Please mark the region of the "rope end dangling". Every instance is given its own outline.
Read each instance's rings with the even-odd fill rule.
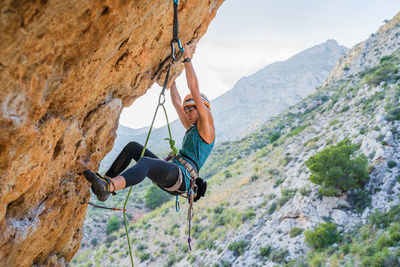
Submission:
[[[191,239],[189,236],[188,241],[189,250],[192,251],[191,244]]]
[[[179,212],[180,210],[180,205],[179,200],[177,195],[176,197],[176,206],[175,204],[176,208],[176,212]]]

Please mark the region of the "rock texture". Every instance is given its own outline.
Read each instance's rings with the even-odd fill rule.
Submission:
[[[96,169],[103,156],[111,149],[122,107],[130,105],[135,99],[144,94],[153,83],[162,81],[170,52],[170,42],[172,35],[172,1],[99,1],[94,0],[76,1],[43,0],[39,1],[17,1],[5,0],[0,5],[1,14],[0,27],[0,122],[2,131],[0,137],[0,259],[3,266],[62,265],[70,260],[79,248],[82,226],[87,207],[80,202],[89,199],[89,185],[80,175],[84,168]],[[197,43],[206,30],[223,0],[208,1],[192,0],[179,2],[180,36],[182,42]],[[172,80],[182,71],[183,65],[175,64],[172,70]]]

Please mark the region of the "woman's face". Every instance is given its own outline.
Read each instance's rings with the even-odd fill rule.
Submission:
[[[187,106],[184,108],[185,114],[186,116],[189,121],[192,125],[196,123],[197,122],[199,118],[199,114],[197,108],[194,106]]]

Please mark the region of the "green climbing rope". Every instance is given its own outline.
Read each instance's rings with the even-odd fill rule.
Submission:
[[[177,150],[174,145],[176,141],[172,139],[172,135],[171,133],[170,126],[166,110],[164,104],[165,100],[164,89],[160,95],[159,102],[156,108],[148,134],[142,151],[141,154],[140,159],[144,155],[149,139],[154,123],[157,114],[160,106],[163,108],[167,123],[169,134],[169,138],[165,138],[169,141],[171,150],[175,153],[177,153]],[[124,213],[124,221],[127,239],[132,266],[134,266],[133,261],[132,251],[130,241],[129,235],[128,224],[126,218],[126,206],[130,196],[132,189],[132,187],[130,187],[129,191],[127,196],[123,207]],[[164,101],[162,102],[160,101],[161,97],[162,96],[164,97]]]
[[[172,136],[169,122],[166,110],[164,105],[165,101],[165,91],[168,83],[170,70],[171,67],[174,62],[179,60],[179,57],[183,54],[177,55],[175,51],[174,43],[178,43],[179,50],[184,51],[181,45],[181,43],[178,37],[178,0],[174,0],[173,4],[174,8],[173,33],[173,37],[171,41],[171,54],[170,56],[171,60],[167,68],[167,72],[165,78],[162,90],[159,96],[158,103],[155,112],[153,116],[152,122],[148,133],[146,139],[140,158],[144,155],[149,139],[154,123],[156,116],[160,106],[163,108],[167,123],[169,135],[169,138],[166,138],[169,142],[171,150],[172,150],[175,156],[178,152],[174,145],[175,145],[175,140],[172,139]],[[131,186],[125,201],[123,209],[124,209],[124,221],[129,251],[132,267],[134,266],[132,251],[130,242],[128,225],[126,217],[126,207],[132,190]]]

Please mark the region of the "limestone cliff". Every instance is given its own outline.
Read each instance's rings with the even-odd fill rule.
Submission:
[[[47,0],[21,1],[6,0],[1,2],[0,39],[0,97],[1,101],[0,118],[1,129],[0,142],[0,260],[2,266],[19,266],[59,264],[70,261],[80,246],[81,230],[87,207],[80,202],[89,199],[89,184],[80,176],[84,168],[96,169],[103,156],[111,149],[122,107],[130,105],[154,83],[162,81],[169,56],[172,33],[173,1],[147,1],[143,0],[127,1],[102,1],[98,0],[74,1]],[[179,2],[180,37],[183,42],[197,43],[206,30],[223,0],[192,0]],[[182,71],[183,65],[175,64],[172,69],[172,80]]]

